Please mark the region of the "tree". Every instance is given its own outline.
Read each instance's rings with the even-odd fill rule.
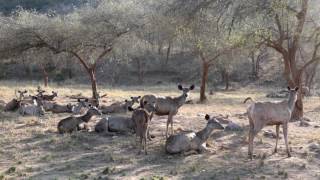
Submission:
[[[308,7],[308,0],[302,0],[300,10],[296,10],[295,8],[291,7],[292,2],[280,1],[273,1],[269,8],[268,16],[273,22],[274,26],[266,25],[269,27],[268,31],[259,35],[263,41],[265,45],[273,49],[281,54],[283,60],[284,66],[284,76],[289,86],[293,87],[298,86],[302,89],[302,78],[303,74],[308,67],[316,62],[319,58],[314,58],[300,65],[301,61],[300,62],[297,56],[301,43],[307,15]],[[303,108],[302,93],[299,93],[298,100],[297,100],[293,114],[292,119],[300,119],[303,115]],[[318,46],[315,46],[315,53],[318,49]]]
[[[104,1],[97,7],[86,6],[76,10],[72,13],[68,15],[58,15],[51,17],[45,14],[39,14],[35,12],[26,11],[22,10],[17,12],[17,16],[5,19],[4,23],[6,28],[4,30],[7,36],[2,39],[10,40],[15,39],[12,42],[2,47],[0,52],[5,53],[9,50],[16,54],[32,49],[48,49],[56,54],[65,53],[70,54],[78,60],[78,63],[82,65],[90,78],[92,89],[92,97],[96,100],[98,100],[96,73],[97,66],[112,49],[117,40],[123,35],[129,32],[129,29],[135,25],[132,20],[133,16],[132,11],[133,2],[127,3],[116,2],[112,3]],[[124,16],[130,14],[130,17]]]

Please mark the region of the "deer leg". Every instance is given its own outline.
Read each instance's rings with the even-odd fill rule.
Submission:
[[[253,146],[254,136],[253,129],[250,128],[249,132],[249,136],[248,149],[248,155],[250,159],[252,159],[253,153]]]
[[[276,144],[275,148],[274,153],[277,153],[277,148],[279,136],[279,129],[280,125],[276,125]]]
[[[283,124],[283,132],[285,141],[286,149],[288,156],[289,157],[291,157],[291,155],[288,144],[288,137],[287,139],[288,132],[287,134],[288,128],[288,124],[284,123],[286,124]]]
[[[144,138],[144,146],[145,154],[147,155],[148,154],[147,151],[147,137],[148,131],[146,131]]]
[[[168,118],[166,126],[166,140],[168,137],[168,133],[169,119],[169,115]]]

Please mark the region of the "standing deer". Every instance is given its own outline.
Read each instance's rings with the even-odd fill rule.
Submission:
[[[248,100],[252,100],[252,104],[247,108],[247,112],[250,126],[249,133],[249,139],[248,154],[251,160],[253,156],[253,146],[254,138],[261,129],[265,126],[271,126],[276,125],[276,143],[274,152],[277,153],[277,148],[279,136],[279,128],[281,124],[283,128],[283,133],[288,157],[292,157],[288,145],[288,136],[287,138],[288,130],[288,122],[290,121],[292,113],[294,109],[297,98],[297,94],[299,89],[298,87],[292,89],[288,86],[289,94],[288,99],[278,103],[270,102],[254,102],[249,96],[244,102],[245,104]]]
[[[133,122],[134,128],[136,135],[136,137],[140,137],[140,144],[141,150],[140,148],[139,155],[143,149],[146,155],[147,153],[147,143],[148,133],[149,123],[155,110],[155,101],[151,102],[148,102],[144,103],[144,108],[138,108],[134,110],[133,109],[132,107],[127,108],[131,111],[133,111],[132,116],[132,118],[131,118]]]
[[[155,109],[156,107],[155,113],[156,115],[161,116],[168,115],[168,118],[166,126],[166,139],[168,136],[168,127],[170,123],[171,125],[171,134],[173,134],[173,118],[177,113],[180,107],[185,104],[187,98],[190,90],[193,90],[195,86],[193,85],[192,85],[188,88],[183,88],[182,85],[178,85],[178,89],[183,92],[180,96],[172,98],[173,97],[164,97],[166,98],[158,97],[158,98],[153,95],[146,95],[140,99],[140,106],[144,108],[144,103],[147,102],[156,100],[156,102]]]
[[[80,130],[79,126],[80,124],[89,122],[92,117],[96,115],[101,115],[101,112],[95,106],[91,106],[91,104],[88,106],[90,107],[86,114],[81,116],[71,116],[64,119],[59,122],[57,127],[58,131],[60,134],[67,133],[71,133],[76,130]]]
[[[213,130],[216,129],[222,130],[225,128],[214,118],[209,119],[211,117],[207,114],[204,118],[208,121],[206,127],[200,131],[196,132],[191,132],[178,134],[176,135],[172,135],[166,140],[166,144],[165,146],[166,152],[170,154],[183,153],[186,155],[193,153],[196,151],[200,153],[207,151],[206,146],[206,142],[207,140],[210,136]]]

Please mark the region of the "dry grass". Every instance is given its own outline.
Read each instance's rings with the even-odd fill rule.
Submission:
[[[320,130],[313,127],[300,127],[298,123],[290,123],[289,138],[293,153],[293,158],[286,158],[285,148],[283,138],[279,142],[279,154],[271,154],[275,143],[274,139],[263,137],[261,132],[255,140],[255,151],[257,158],[251,162],[247,158],[247,119],[242,119],[237,114],[245,113],[246,107],[242,102],[248,95],[258,100],[268,100],[264,97],[267,90],[254,87],[248,87],[237,91],[219,92],[209,98],[208,103],[204,104],[184,105],[174,119],[175,129],[198,130],[205,126],[204,114],[208,113],[212,115],[223,114],[228,114],[231,119],[245,127],[245,131],[239,132],[214,132],[208,143],[214,153],[195,155],[186,157],[178,155],[174,156],[166,155],[164,151],[164,137],[166,117],[154,117],[151,126],[151,133],[157,136],[149,144],[149,156],[138,155],[133,136],[107,136],[99,135],[93,132],[81,132],[70,135],[60,135],[56,133],[56,126],[58,121],[68,114],[59,115],[48,113],[41,124],[37,118],[29,117],[21,117],[16,113],[8,113],[0,112],[0,179],[96,179],[100,178],[123,179],[253,179],[320,179],[320,152],[309,151],[308,145],[313,142],[320,142]],[[163,96],[174,96],[179,94],[174,85],[144,88],[140,87],[125,87],[100,89],[102,93],[108,93],[107,103],[137,95],[142,95],[151,93]],[[91,95],[89,86],[77,85],[60,86],[56,85],[47,89],[49,92],[53,89],[58,90],[60,98],[57,100],[64,103],[69,101],[64,96],[81,93],[87,96]],[[1,82],[0,91],[0,99],[7,101],[14,97],[14,89],[23,89],[34,90],[38,83],[23,83]],[[319,111],[312,111],[320,107],[320,99],[315,97],[305,99],[305,107],[306,115],[312,119],[312,124],[320,124]],[[192,99],[197,99],[198,91],[191,94]],[[270,129],[274,131],[275,127],[268,127],[264,130]],[[90,123],[93,127],[97,118]]]

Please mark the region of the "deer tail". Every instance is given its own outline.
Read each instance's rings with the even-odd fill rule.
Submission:
[[[255,102],[251,97],[249,97],[245,99],[243,103],[245,104],[246,102],[250,100],[250,101]]]

